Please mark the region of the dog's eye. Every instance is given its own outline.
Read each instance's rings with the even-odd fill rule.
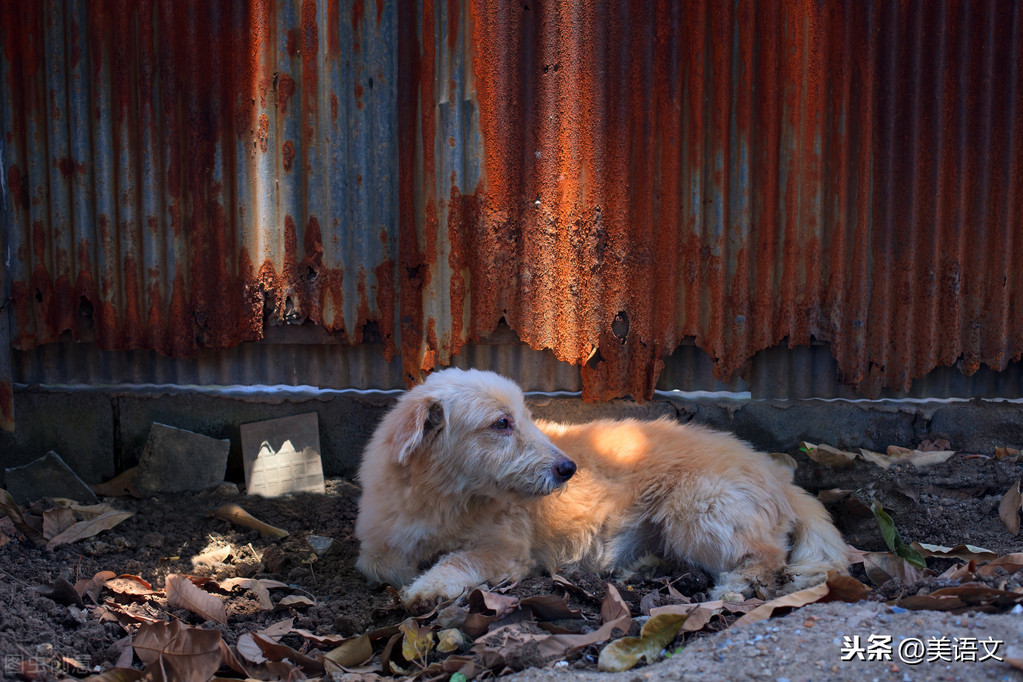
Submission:
[[[507,418],[501,418],[493,423],[491,426],[492,429],[499,431],[505,431],[510,430],[512,425],[510,420]]]

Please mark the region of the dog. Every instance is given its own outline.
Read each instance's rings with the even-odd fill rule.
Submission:
[[[359,570],[372,581],[400,586],[403,603],[424,607],[439,600],[450,599],[484,583],[518,580],[540,569],[574,566],[599,572],[621,571],[651,553],[668,562],[697,564],[716,576],[711,598],[735,600],[754,594],[769,596],[798,590],[825,581],[829,570],[847,570],[847,547],[822,503],[792,482],[792,471],[730,434],[670,420],[605,420],[573,425],[532,420],[521,389],[512,381],[489,371],[448,369],[431,374],[425,382],[405,393],[379,424],[364,453],[358,477],[363,487],[355,532],[360,542]]]

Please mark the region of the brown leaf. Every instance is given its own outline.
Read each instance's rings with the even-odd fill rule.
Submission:
[[[103,531],[112,528],[133,515],[133,512],[117,510],[111,510],[91,519],[77,522],[48,541],[46,547],[51,550],[61,545],[94,536]]]
[[[1021,494],[1021,481],[1017,480],[1003,496],[999,505],[999,514],[1011,535],[1018,534],[1020,527],[1020,519],[1019,512],[1023,503],[1023,494]]]
[[[221,636],[219,631],[190,628],[176,620],[169,623],[146,624],[141,626],[135,636],[132,645],[135,652],[147,666],[147,673],[156,679],[177,680],[205,680],[211,677],[221,665],[222,655],[220,646]]]
[[[952,558],[958,559],[966,561],[972,560],[983,561],[988,561],[996,558],[997,554],[989,550],[964,543],[952,548],[924,543],[914,542],[910,545],[925,557]]]
[[[74,512],[69,507],[55,507],[55,508],[44,511],[42,515],[43,521],[43,538],[48,541],[60,534],[77,522]]]
[[[839,601],[854,603],[867,598],[873,590],[851,576],[840,574],[835,571],[829,571],[828,578],[826,583],[829,589],[828,595],[820,600],[824,602]]]
[[[285,530],[272,526],[257,519],[235,503],[226,503],[210,514],[212,517],[237,525],[257,530],[262,537],[280,538],[287,537],[289,533]]]
[[[546,595],[524,598],[519,605],[521,609],[529,611],[535,619],[541,621],[578,619],[582,617],[581,611],[571,608],[563,598],[555,595]]]
[[[357,637],[349,639],[324,655],[324,658],[344,668],[349,668],[365,664],[373,657],[372,644],[367,634],[363,634]]]
[[[868,552],[863,555],[863,565],[869,579],[878,587],[894,577],[906,584],[911,584],[929,576],[933,576],[934,572],[928,569],[920,569],[915,567],[903,558],[887,552]]]
[[[519,605],[519,599],[515,597],[501,594],[477,588],[471,591],[467,599],[471,613],[478,613],[499,618],[514,610]]]
[[[991,561],[977,569],[977,573],[983,576],[987,576],[995,574],[999,568],[1006,571],[1007,573],[1012,574],[1023,568],[1023,553],[1013,553],[998,558]]]
[[[1015,448],[995,446],[995,458],[998,460],[1006,460],[1010,462],[1015,462],[1019,460],[1020,456],[1020,450]]]
[[[256,632],[248,633],[269,662],[279,662],[287,660],[299,666],[306,674],[321,675],[324,671],[323,664],[319,661],[299,652],[293,648],[275,641],[271,638]]]
[[[256,596],[259,606],[265,610],[270,610],[274,608],[274,604],[272,600],[268,589],[261,580],[250,578],[241,578],[238,577],[220,581],[219,586],[227,592],[229,592],[237,586],[250,591]]]
[[[733,627],[748,625],[771,617],[776,610],[783,608],[798,608],[819,601],[830,592],[826,582],[818,585],[773,599],[750,611],[734,622]]]
[[[167,575],[165,590],[168,601],[172,606],[188,610],[207,620],[212,620],[226,625],[227,619],[226,607],[221,599],[198,588],[187,578],[178,574]]]
[[[909,463],[918,468],[932,465],[943,462],[950,458],[956,452],[951,450],[937,451],[922,451],[893,445],[888,447],[887,452],[894,463]]]
[[[297,609],[301,609],[315,606],[316,602],[312,599],[303,595],[289,595],[280,599],[274,610]]]
[[[82,597],[88,595],[93,603],[99,604],[99,595],[108,580],[112,579],[117,575],[111,571],[99,571],[90,579],[81,579],[77,581],[74,587],[75,591]]]
[[[802,442],[801,448],[807,455],[811,459],[817,462],[833,468],[838,468],[849,466],[856,459],[857,454],[852,452],[841,450],[832,446],[824,444],[818,445],[806,442]]]
[[[42,535],[41,528],[38,529],[29,524],[20,507],[5,489],[0,488],[0,512],[6,515],[18,530],[36,544],[42,544],[44,540]]]
[[[201,566],[214,567],[225,562],[232,552],[231,544],[226,546],[208,549],[193,557],[191,561],[193,567]]]
[[[127,495],[138,498],[141,497],[132,482],[138,471],[138,467],[136,466],[128,469],[106,482],[92,485],[91,488],[96,494],[105,497],[115,497]]]
[[[580,587],[572,583],[560,575],[556,573],[552,575],[552,579],[555,584],[577,595],[585,598],[596,603],[600,603],[601,599]]]
[[[134,596],[147,596],[160,594],[160,591],[153,589],[150,583],[138,576],[126,574],[114,578],[108,579],[105,584],[106,587],[119,594]]]
[[[942,580],[963,582],[964,581],[970,581],[975,579],[978,570],[976,560],[971,560],[966,564],[959,564],[951,566],[937,577]]]
[[[835,488],[818,491],[818,499],[825,505],[834,503],[842,500],[848,497],[855,491],[853,490]]]
[[[605,597],[601,607],[601,623],[615,622],[624,619],[628,619],[630,625],[622,629],[627,631],[631,625],[631,613],[629,607],[620,595],[617,589],[611,584],[607,583]]]

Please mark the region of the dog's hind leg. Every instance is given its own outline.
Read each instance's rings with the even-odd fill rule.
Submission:
[[[664,550],[668,558],[691,561],[704,567],[716,575],[715,586],[711,594],[714,599],[729,594],[774,595],[779,575],[786,564],[788,529],[780,527],[779,520],[785,516],[772,497],[753,486],[737,484],[733,481],[695,477],[666,493],[656,504],[653,517],[660,525]]]

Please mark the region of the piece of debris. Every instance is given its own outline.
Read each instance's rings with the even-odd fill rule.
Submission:
[[[141,456],[137,474],[132,483],[142,495],[211,490],[223,481],[230,445],[229,439],[218,439],[154,422],[151,428],[148,440]]]
[[[208,515],[218,519],[256,530],[264,537],[282,538],[288,536],[289,532],[258,520],[238,505],[233,503],[227,503]]]
[[[245,473],[247,493],[271,497],[290,492],[325,492],[320,447],[317,412],[245,424],[240,426]]]
[[[106,497],[115,497],[129,495],[133,497],[141,497],[132,482],[138,472],[138,466],[127,469],[108,481],[91,486],[93,491],[98,495]]]
[[[99,499],[89,486],[72,470],[56,452],[50,451],[42,457],[22,466],[5,469],[7,489],[18,504],[30,502],[45,497],[70,499],[89,504],[97,503]]]
[[[313,551],[319,558],[327,555],[335,548],[335,542],[333,538],[317,535],[307,535],[306,541],[311,547]]]

